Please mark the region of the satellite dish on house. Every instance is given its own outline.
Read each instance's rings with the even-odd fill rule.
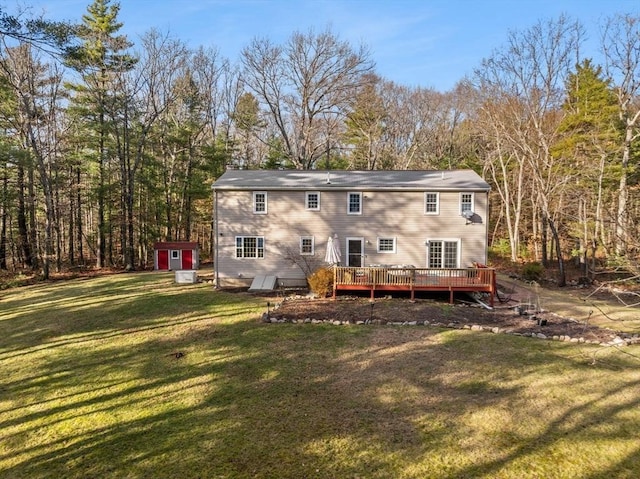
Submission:
[[[474,212],[471,210],[466,210],[462,212],[462,216],[466,219],[469,220],[474,216]]]

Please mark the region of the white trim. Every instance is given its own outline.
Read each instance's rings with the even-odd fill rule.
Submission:
[[[345,237],[345,246],[344,265],[347,266],[349,265],[349,241],[359,241],[361,245],[361,266],[359,267],[364,267],[365,263],[365,244],[364,237]]]
[[[351,192],[347,192],[347,214],[350,215],[362,215],[363,209],[363,193],[361,192],[349,191]],[[359,199],[359,211],[355,212],[350,211],[351,201],[351,195],[357,195]]]
[[[397,238],[392,236],[379,236],[376,240],[376,245],[377,253],[384,254],[393,254],[397,253]],[[380,247],[380,241],[382,240],[390,240],[393,242],[392,246],[392,250],[381,250]]]
[[[456,264],[455,268],[460,268],[461,262],[461,256],[462,242],[461,238],[430,238],[426,240],[426,251],[425,264],[427,268],[433,268],[429,264],[430,244],[433,242],[443,242],[443,247],[442,256],[444,253],[444,243],[456,243]],[[444,266],[444,256],[441,259],[443,264],[442,268],[446,268],[449,266]]]
[[[299,245],[299,249],[300,255],[308,256],[312,256],[315,255],[315,241],[314,236],[310,235],[306,235],[304,236],[300,236]],[[310,239],[311,241],[311,252],[303,252],[303,240],[305,240],[306,239]]]
[[[181,250],[177,249],[179,250],[170,250],[170,257],[169,255],[170,260],[181,260]],[[174,253],[176,253],[175,255],[174,257]]]
[[[239,259],[264,259],[266,254],[265,241],[264,236],[250,235],[236,235],[234,241],[234,258]],[[241,239],[242,243],[240,246],[244,252],[244,238],[256,238],[256,256],[238,256],[238,248],[239,250],[238,240]],[[262,250],[262,256],[258,255],[260,250]],[[259,245],[260,239],[262,243],[261,248]]]
[[[309,211],[320,211],[320,209],[321,193],[318,191],[309,191],[305,192],[305,209]],[[317,207],[309,207],[309,195],[310,195],[313,194],[317,195]]]
[[[253,213],[256,214],[267,214],[268,206],[268,199],[267,192],[265,191],[254,191],[252,196],[253,200]],[[257,195],[264,195],[264,210],[257,210]]]
[[[424,204],[423,211],[425,215],[439,215],[440,200],[439,193],[439,192],[426,191],[424,194]],[[435,195],[436,197],[436,203],[435,201],[436,210],[434,211],[427,211],[427,195]],[[433,203],[428,203],[431,204]]]
[[[475,206],[475,197],[473,192],[461,192],[459,198],[459,214],[462,215],[464,211],[472,211],[473,213]],[[470,207],[463,210],[463,205],[465,205],[468,203],[463,203],[462,199],[464,195],[470,195]]]

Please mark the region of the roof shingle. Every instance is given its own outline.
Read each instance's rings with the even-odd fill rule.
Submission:
[[[472,170],[376,170],[372,171],[324,170],[227,170],[213,185],[214,190],[254,190],[258,189],[269,190],[291,189],[318,190],[364,189],[375,190],[432,190],[436,191],[461,190],[488,191],[491,186]]]

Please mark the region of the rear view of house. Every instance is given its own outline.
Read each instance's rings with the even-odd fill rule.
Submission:
[[[305,284],[305,268],[326,264],[327,247],[334,241],[340,253],[340,265],[350,267],[463,268],[487,261],[487,225],[489,185],[472,170],[436,171],[402,171],[228,170],[214,184],[215,277],[217,287],[248,286],[258,276],[276,277],[280,285]]]

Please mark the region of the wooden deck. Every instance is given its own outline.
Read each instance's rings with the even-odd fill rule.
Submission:
[[[395,291],[409,291],[413,300],[416,291],[448,291],[450,295],[450,302],[453,303],[454,292],[482,292],[489,293],[490,306],[493,306],[496,292],[496,279],[495,270],[491,268],[430,269],[426,268],[418,268],[346,267],[334,266],[333,298],[335,299],[338,291],[370,291],[372,300],[376,291],[390,292]]]

